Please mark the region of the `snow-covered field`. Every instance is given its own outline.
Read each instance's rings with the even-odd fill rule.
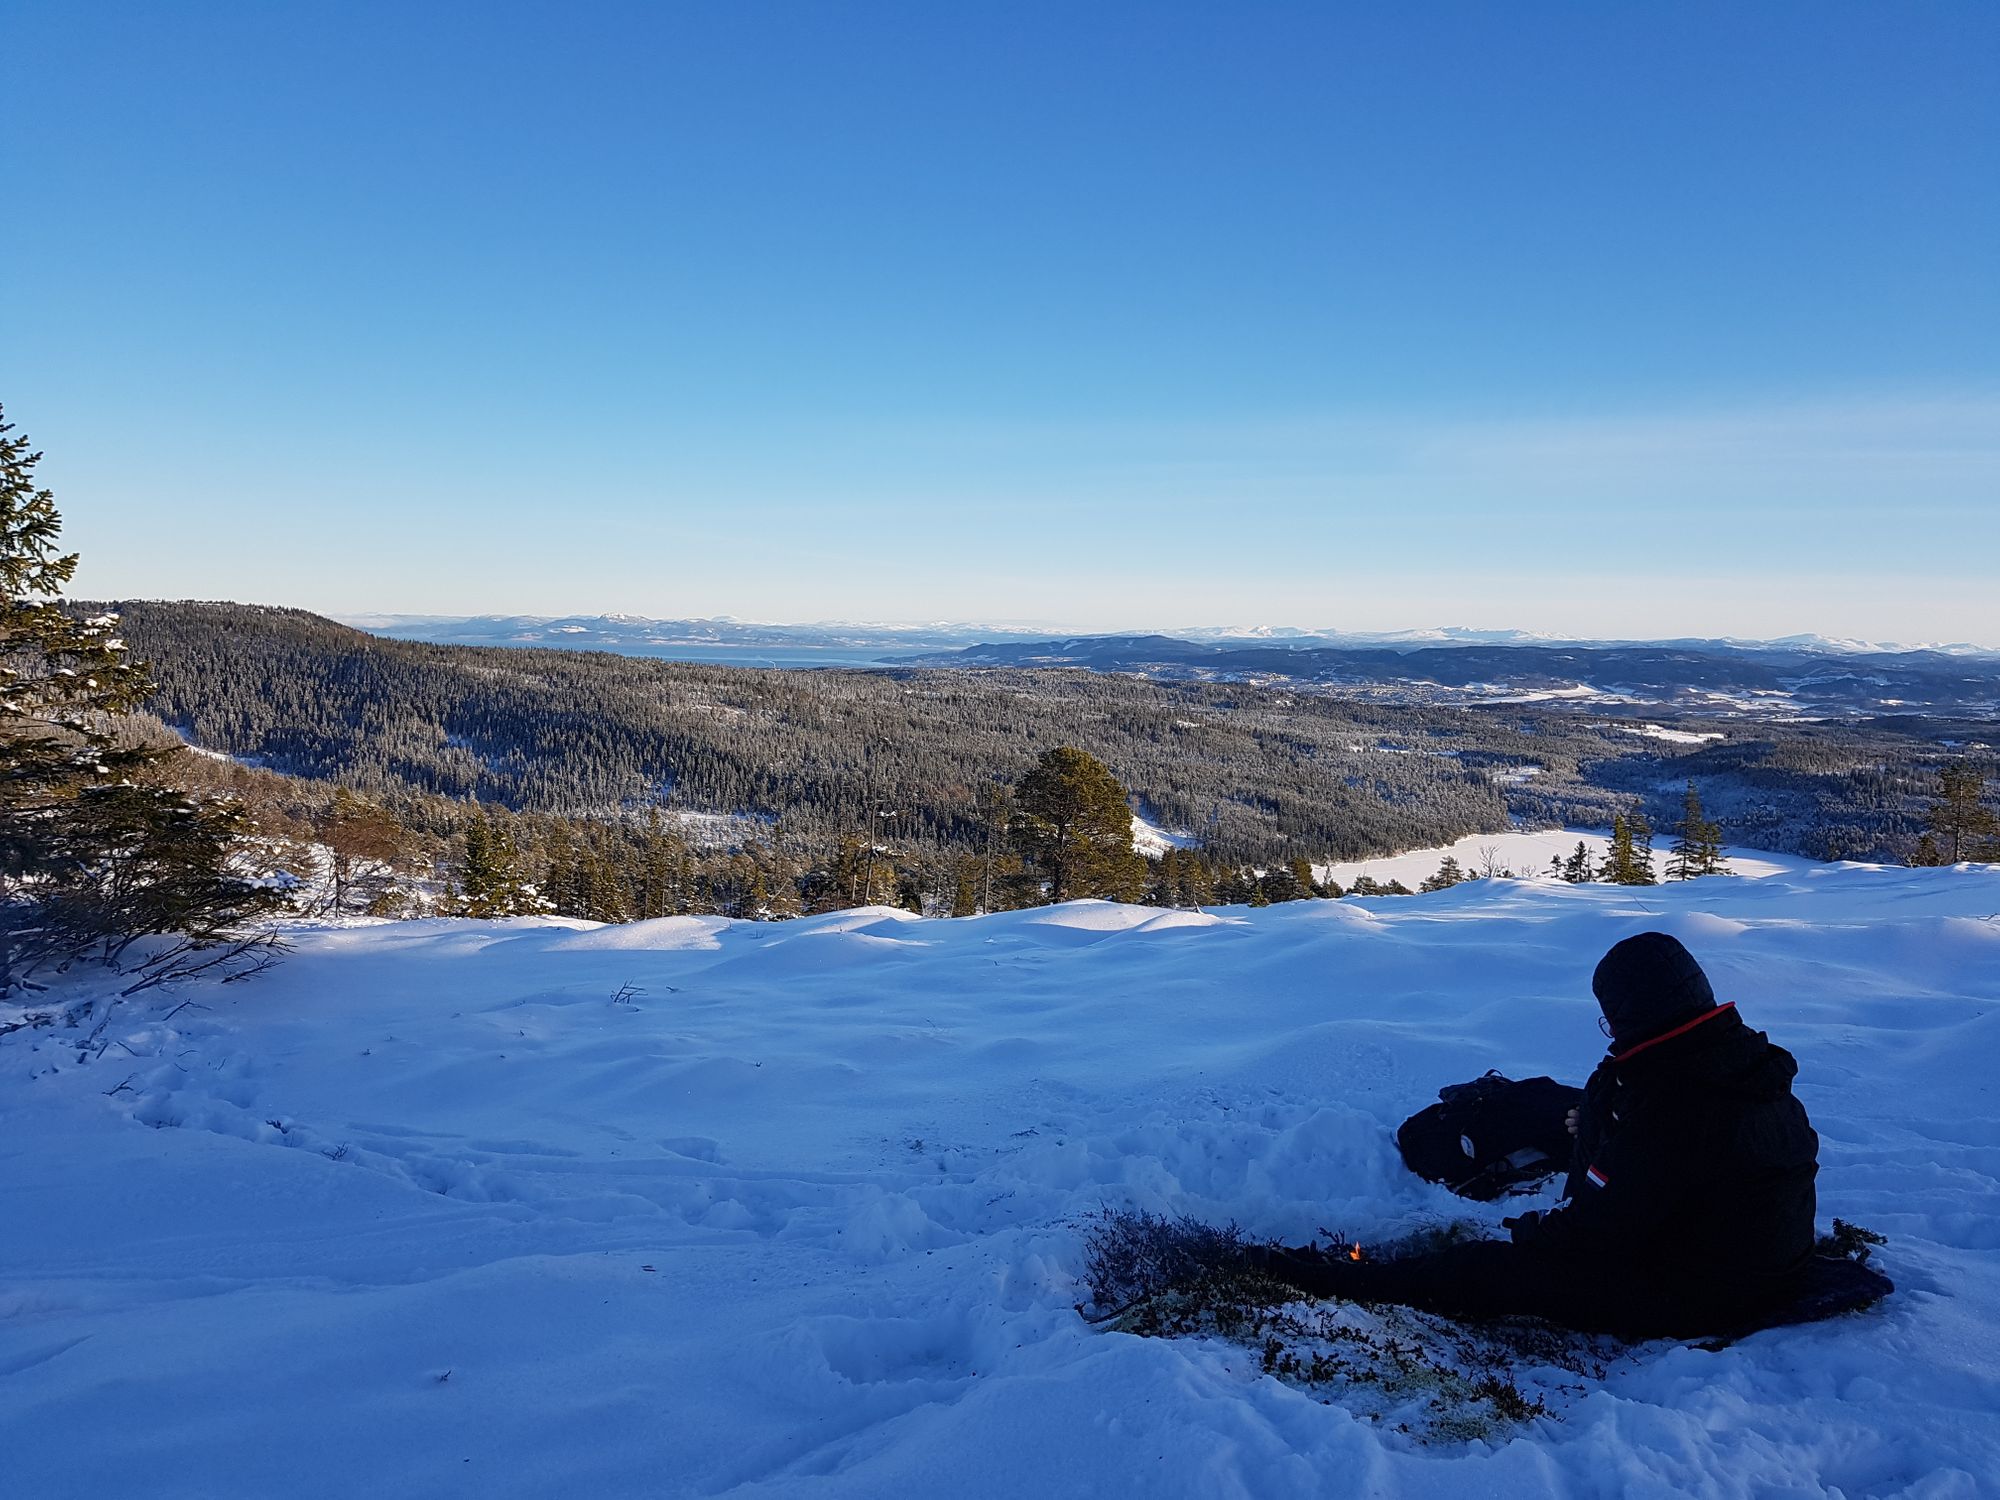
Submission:
[[[2000,870],[1823,866],[1650,890],[1494,881],[1434,895],[1193,914],[1089,903],[947,923],[879,909],[768,925],[684,918],[610,929],[548,919],[302,929],[284,966],[251,983],[164,998],[116,1017],[97,1061],[77,1063],[78,1032],[21,1032],[0,1041],[0,1490],[11,1496],[684,1496],[1974,1495],[2000,1493]],[[1325,1224],[1369,1240],[1451,1217],[1499,1218],[1407,1176],[1390,1131],[1440,1085],[1490,1068],[1581,1078],[1599,1052],[1587,976],[1612,940],[1651,926],[1681,935],[1750,1019],[1800,1055],[1802,1096],[1823,1136],[1821,1210],[1883,1231],[1899,1294],[1868,1314],[1757,1335],[1718,1352],[1646,1345],[1555,1401],[1555,1413],[1485,1440],[1426,1446],[1262,1373],[1235,1343],[1136,1339],[1078,1318],[1079,1218],[1104,1203],[1235,1220],[1257,1234],[1305,1238]]]
[[[1651,722],[1636,726],[1626,725],[1617,726],[1622,732],[1648,738],[1674,743],[1696,745],[1713,740],[1719,741],[1726,739],[1726,735],[1719,732],[1693,732],[1665,727]]]
[[[1567,858],[1582,841],[1596,862],[1602,862],[1611,842],[1605,833],[1555,829],[1470,835],[1447,845],[1315,866],[1316,878],[1337,880],[1344,888],[1364,873],[1383,883],[1398,879],[1411,889],[1436,872],[1445,856],[1455,857],[1466,874],[1482,874],[1489,851],[1498,867],[1525,875],[1546,876],[1551,858]],[[1821,867],[1817,862],[1785,853],[1731,847],[1724,852],[1733,873],[1760,879],[1783,873],[1801,873]],[[1655,871],[1664,873],[1667,846],[1663,839],[1655,849]]]

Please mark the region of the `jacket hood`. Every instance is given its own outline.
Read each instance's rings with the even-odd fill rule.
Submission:
[[[1717,1007],[1713,989],[1699,964],[1683,945],[1668,934],[1648,931],[1615,944],[1597,966],[1592,979],[1592,990],[1610,1026],[1616,1048],[1623,1052]]]

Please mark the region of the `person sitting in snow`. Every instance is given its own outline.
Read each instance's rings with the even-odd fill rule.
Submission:
[[[1592,983],[1611,1045],[1569,1123],[1576,1143],[1562,1205],[1504,1221],[1512,1240],[1477,1241],[1400,1259],[1358,1261],[1314,1249],[1261,1248],[1252,1252],[1252,1263],[1309,1294],[1405,1305],[1463,1319],[1527,1313],[1579,1330],[1635,1337],[1699,1337],[1757,1326],[1784,1308],[1813,1250],[1818,1138],[1790,1087],[1797,1067],[1791,1055],[1745,1024],[1731,1002],[1718,1005],[1706,975],[1682,943],[1651,931],[1617,943],[1597,966]]]

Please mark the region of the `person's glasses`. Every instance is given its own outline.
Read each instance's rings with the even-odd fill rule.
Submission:
[[[1600,1015],[1598,1019],[1598,1026],[1603,1035],[1608,1039],[1615,1039],[1613,1028],[1607,1016]]]

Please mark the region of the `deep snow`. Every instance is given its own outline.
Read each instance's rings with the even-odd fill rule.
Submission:
[[[122,1011],[98,1061],[76,1063],[77,1032],[19,1033],[0,1041],[0,1485],[18,1496],[621,1495],[1064,1496],[2000,1494],[2000,1136],[1993,1077],[2000,1046],[2000,870],[1820,866],[1653,890],[1490,881],[1432,896],[1175,914],[1091,903],[947,923],[878,909],[762,926],[699,917],[608,928],[552,919],[299,929],[294,954],[269,976]],[[1599,1050],[1587,974],[1612,940],[1650,926],[1681,935],[1747,1016],[1801,1057],[1801,1093],[1822,1135],[1821,1210],[1884,1231],[1899,1295],[1865,1315],[1758,1335],[1719,1352],[1646,1345],[1544,1419],[1487,1442],[1422,1446],[1261,1373],[1238,1345],[1099,1332],[1076,1316],[1079,1218],[1104,1203],[1237,1221],[1256,1234],[1302,1238],[1327,1225],[1369,1240],[1451,1217],[1498,1218],[1403,1173],[1390,1131],[1440,1085],[1490,1068],[1581,1078]]]

